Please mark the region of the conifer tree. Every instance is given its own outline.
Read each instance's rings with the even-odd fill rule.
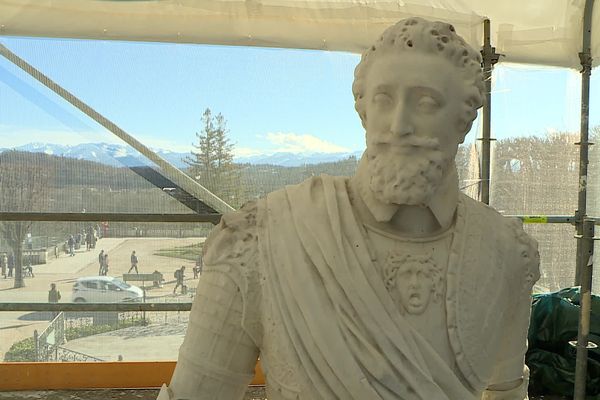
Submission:
[[[202,120],[203,127],[201,132],[196,133],[197,143],[193,145],[196,151],[192,151],[190,155],[184,160],[189,167],[188,173],[202,185],[234,207],[238,206],[241,199],[242,190],[240,186],[240,171],[233,161],[233,155],[234,145],[228,137],[229,131],[226,125],[226,121],[222,114],[214,115],[208,107],[203,113]]]

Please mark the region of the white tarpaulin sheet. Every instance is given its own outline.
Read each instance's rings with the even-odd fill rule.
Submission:
[[[581,50],[584,0],[410,0],[245,0],[0,0],[0,35],[32,36],[215,44],[316,49],[338,51],[361,52],[387,27],[399,19],[411,16],[418,16],[450,22],[456,26],[458,32],[474,46],[481,47],[483,33],[482,22],[485,16],[492,21],[492,43],[503,56],[502,61],[580,68],[578,54]],[[597,27],[592,37],[592,53],[595,65],[600,64],[600,4],[593,14],[593,26]]]

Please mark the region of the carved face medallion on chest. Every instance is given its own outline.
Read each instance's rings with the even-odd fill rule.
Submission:
[[[431,254],[418,255],[410,254],[405,254],[395,251],[390,251],[384,265],[384,275],[385,285],[388,291],[399,307],[401,311],[416,315],[422,314],[427,308],[431,301],[438,302],[442,296],[443,284],[442,272],[435,262]]]

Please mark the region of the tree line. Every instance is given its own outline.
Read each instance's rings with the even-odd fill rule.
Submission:
[[[89,161],[71,159],[36,153],[6,152],[0,154],[0,211],[81,212],[83,207],[90,212],[155,212],[172,213],[187,212],[186,208],[126,168],[108,166]],[[493,147],[491,171],[491,205],[505,214],[528,214],[573,215],[577,204],[578,176],[578,135],[565,132],[548,135],[503,139],[496,141]],[[185,160],[188,167],[184,171],[195,180],[236,208],[283,186],[300,182],[308,177],[325,173],[332,175],[353,175],[359,161],[353,156],[341,161],[294,167],[267,165],[236,164],[233,160],[234,145],[231,141],[225,118],[206,108],[201,119],[201,129],[197,132],[193,150]],[[571,226],[539,225],[526,227],[539,241],[542,258],[543,287],[554,289],[573,284],[575,242]],[[478,152],[471,146],[462,145],[459,149],[456,159],[460,187],[471,196],[477,197],[479,189],[479,165]],[[24,240],[26,233],[34,228],[31,223],[2,222],[0,226],[1,235],[17,253]],[[590,153],[589,199],[600,197],[599,173],[600,169],[600,153],[592,146]],[[588,215],[600,215],[600,208],[591,202]],[[590,140],[600,137],[600,128],[593,128]]]

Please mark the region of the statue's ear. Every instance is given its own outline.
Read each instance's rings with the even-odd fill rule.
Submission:
[[[466,136],[470,130],[472,125],[472,122],[465,122],[467,121],[461,119],[457,124],[456,128],[457,136],[458,134],[457,140],[458,144],[463,144],[466,137]]]

